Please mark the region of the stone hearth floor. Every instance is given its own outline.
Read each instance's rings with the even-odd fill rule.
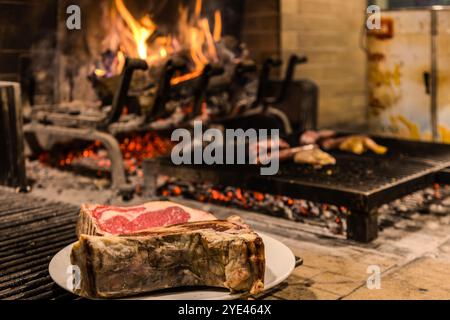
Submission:
[[[303,265],[296,268],[291,276],[274,290],[259,298],[266,299],[299,299],[303,300],[340,299],[450,299],[450,215],[420,215],[411,220],[401,221],[383,230],[375,241],[369,244],[360,244],[342,239],[329,237],[319,228],[278,218],[265,216],[255,213],[232,209],[227,210],[213,205],[207,206],[190,201],[185,201],[188,205],[210,210],[220,217],[235,213],[241,216],[257,230],[267,233],[281,241],[291,248],[295,255],[303,259]],[[380,289],[367,289],[367,283],[369,266],[378,266],[381,272]]]
[[[298,299],[302,300],[339,299],[450,299],[450,199],[441,201],[447,206],[442,206],[438,212],[425,214],[417,212],[397,218],[380,232],[378,239],[369,244],[360,244],[338,237],[332,236],[321,227],[300,223],[247,211],[177,198],[173,200],[190,206],[212,211],[220,218],[235,214],[239,215],[256,230],[269,234],[281,241],[291,248],[295,255],[303,259],[303,265],[297,267],[290,277],[275,289],[260,296],[261,299]],[[62,172],[52,169],[43,169],[35,164],[29,168],[29,176],[36,181],[30,194],[79,205],[83,202],[92,202],[122,205],[131,205],[143,202],[148,199],[137,197],[126,203],[107,189],[107,181],[77,176],[67,172]],[[381,289],[367,289],[368,266],[379,266],[381,273]]]

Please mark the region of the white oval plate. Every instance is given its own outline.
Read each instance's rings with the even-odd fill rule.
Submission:
[[[284,281],[291,274],[295,267],[295,257],[291,250],[281,242],[266,235],[258,233],[263,240],[265,247],[266,266],[265,275],[265,290],[272,288]],[[164,290],[126,298],[124,299],[149,300],[230,300],[237,299],[243,295],[240,294],[230,294],[228,290],[219,288],[202,288],[200,291],[192,288],[178,288],[176,289]],[[52,279],[60,286],[66,290],[73,293],[73,290],[69,287],[71,276],[71,268],[70,255],[73,244],[70,244],[58,252],[52,259],[49,265],[49,273]]]

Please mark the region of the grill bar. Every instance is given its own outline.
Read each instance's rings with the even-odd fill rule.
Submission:
[[[12,300],[19,299],[75,299],[75,296],[58,287],[52,280],[48,273],[48,265],[54,254],[64,247],[76,240],[75,226],[79,209],[72,205],[48,201],[44,199],[35,198],[25,194],[17,194],[8,189],[0,188],[0,299]]]
[[[25,269],[27,270],[22,270],[10,273],[9,274],[0,276],[0,283],[2,283],[21,278],[32,273],[47,269],[47,266],[43,264],[39,264],[36,266]]]
[[[12,287],[2,291],[0,291],[0,299],[4,299],[8,297],[8,296],[12,296],[17,294],[19,293],[23,294],[27,291],[31,289],[36,290],[34,289],[39,289],[42,285],[46,285],[49,281],[48,276],[49,278],[48,274],[40,277],[27,282],[26,284]],[[26,290],[23,289],[28,289]]]
[[[71,212],[57,212],[57,217],[52,218],[50,215],[41,220],[37,216],[27,222],[12,222],[8,224],[5,228],[0,229],[4,235],[0,238],[0,242],[6,241],[12,237],[24,235],[24,231],[28,230],[30,226],[33,227],[33,230],[39,228],[48,226],[47,221],[52,222],[54,226],[65,225],[68,223],[73,223],[75,217],[73,217]]]
[[[7,229],[27,224],[38,221],[42,221],[50,218],[55,217],[61,216],[60,212],[56,212],[51,209],[42,209],[40,210],[30,211],[25,214],[14,214],[10,215],[7,219],[2,219],[1,222],[4,227],[0,227],[0,230]],[[71,214],[70,212],[65,214]]]
[[[15,261],[21,261],[31,256],[33,257],[50,252],[53,252],[55,248],[56,250],[61,248],[59,243],[71,243],[73,239],[73,235],[70,233],[64,236],[57,242],[50,241],[44,243],[49,243],[51,244],[36,246],[34,249],[18,252],[17,254],[18,248],[4,252],[0,258],[0,264],[3,264],[0,268],[1,271],[7,263],[11,263]]]
[[[20,199],[15,199],[15,201],[11,203],[4,203],[2,199],[2,206],[0,206],[0,216],[8,216],[17,213],[25,212],[24,211],[23,205],[17,203],[16,201],[20,201]],[[31,211],[42,208],[45,203],[44,201],[44,203],[34,204],[26,208],[26,212]]]
[[[24,223],[10,225],[4,229],[0,229],[3,233],[7,234],[7,236],[3,237],[0,240],[10,238],[14,236],[14,234],[22,234],[28,230],[33,230],[36,228],[44,228],[48,227],[50,223],[48,219],[41,220],[37,219],[28,224]],[[56,226],[61,224],[70,222],[75,224],[76,220],[76,217],[72,217],[70,213],[68,213],[61,217],[55,218],[50,220],[52,225]]]
[[[47,284],[40,285],[39,287],[30,289],[31,288],[26,287],[22,288],[23,292],[16,294],[5,299],[6,300],[28,299],[29,299],[39,294],[55,295],[55,293],[60,293],[63,289],[59,288],[54,282],[53,284],[53,280],[48,276],[48,277],[44,279]]]
[[[48,274],[46,270],[43,270],[23,276],[18,279],[17,278],[9,281],[2,282],[2,284],[0,284],[0,297],[4,289],[5,290],[13,288],[17,286],[25,284],[32,280],[43,277],[47,276]]]
[[[34,245],[39,241],[52,240],[52,237],[57,237],[66,231],[70,233],[73,229],[73,225],[71,224],[57,228],[49,230],[45,230],[41,232],[35,232],[29,235],[20,236],[14,239],[7,240],[0,242],[0,245],[4,251],[12,248],[20,247],[29,243],[33,243]]]

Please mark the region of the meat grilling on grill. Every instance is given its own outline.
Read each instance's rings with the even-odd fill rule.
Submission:
[[[344,151],[350,152],[355,154],[360,155],[370,150],[375,153],[381,155],[385,154],[388,150],[387,148],[378,144],[372,139],[366,136],[362,135],[353,135],[351,136],[335,138],[331,138],[327,139],[322,142],[322,146],[325,150],[338,149]]]
[[[336,165],[336,159],[329,154],[321,150],[316,146],[311,145],[307,147],[303,147],[301,151],[297,152],[294,157],[294,162],[301,164],[309,164],[315,166],[320,167],[328,165]]]
[[[300,145],[307,145],[318,144],[321,140],[330,138],[335,137],[336,133],[334,131],[330,130],[321,130],[317,131],[311,130],[306,130],[300,137]]]
[[[299,138],[300,145],[317,145],[326,150],[338,149],[344,151],[360,155],[370,150],[371,151],[377,154],[382,155],[388,151],[387,148],[378,144],[371,138],[365,135],[354,135],[337,137],[335,131],[327,130],[314,131],[310,130],[303,133]]]

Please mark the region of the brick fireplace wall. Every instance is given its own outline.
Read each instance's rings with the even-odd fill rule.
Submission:
[[[308,55],[309,63],[298,68],[297,77],[311,79],[319,85],[319,126],[337,128],[364,127],[367,120],[367,103],[366,56],[360,45],[361,33],[365,19],[365,10],[367,5],[365,0],[348,0],[344,1],[330,0],[280,0],[281,14],[281,37],[280,46],[281,54],[285,59],[292,53]]]
[[[0,80],[28,82],[31,74],[31,59],[36,58],[41,59],[44,65],[46,60],[51,66],[52,62],[51,57],[54,51],[56,44],[56,16],[57,0],[0,0]],[[35,93],[38,95],[40,90],[45,90],[45,88],[34,86]],[[40,74],[44,79],[46,75]],[[44,69],[48,66],[42,65]]]
[[[241,31],[241,39],[248,47],[252,58],[260,63],[269,56],[279,56],[280,52],[280,0],[246,0],[243,9]]]

